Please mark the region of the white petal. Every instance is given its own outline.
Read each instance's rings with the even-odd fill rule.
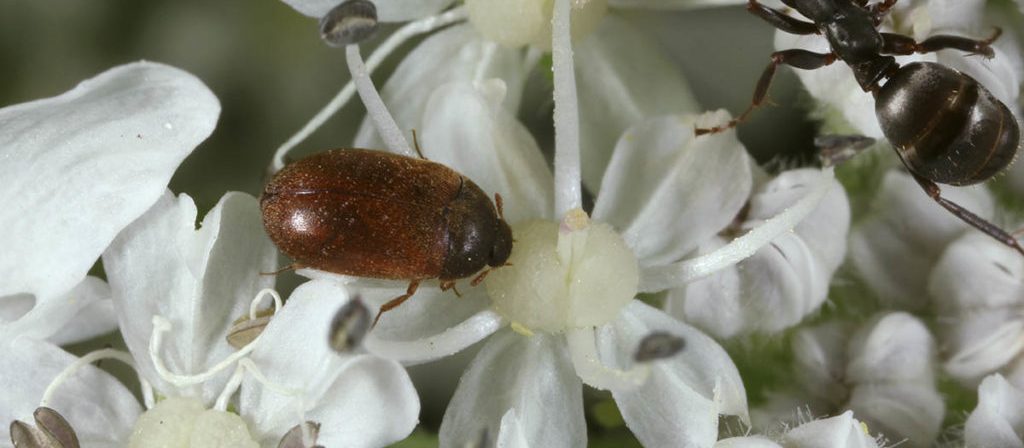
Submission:
[[[1010,384],[1001,375],[993,375],[984,379],[978,389],[978,404],[966,421],[964,432],[966,445],[977,448],[1011,448],[1024,447],[1022,436],[1024,432],[1024,392]]]
[[[850,219],[848,201],[844,190],[836,183],[818,208],[791,232],[782,235],[749,258],[734,266],[670,292],[666,305],[678,317],[695,324],[719,337],[730,337],[743,333],[763,332],[774,333],[795,325],[821,305],[826,297],[831,277],[843,259],[846,249],[846,237]],[[785,172],[762,188],[751,199],[746,221],[742,225],[743,230],[752,228],[782,211],[806,195],[806,186],[821,176],[817,170],[804,169]],[[716,242],[703,244],[699,253],[710,253],[725,244],[719,237]]]
[[[83,447],[125,447],[136,418],[142,413],[142,408],[131,392],[109,374],[91,365],[87,365],[72,375],[55,390],[49,405],[63,416],[75,430]],[[4,360],[0,373],[0,387],[4,389],[0,412],[0,441],[10,441],[9,426],[15,419],[34,425],[32,413],[39,405],[45,390],[50,384],[65,368],[76,360],[74,356],[47,342],[23,337],[0,342],[0,359]]]
[[[194,374],[204,371],[234,351],[224,338],[233,321],[248,312],[250,302],[259,290],[273,286],[274,277],[259,274],[276,270],[276,251],[264,232],[256,199],[243,193],[229,193],[207,214],[199,230],[195,229],[196,207],[186,194],[176,198],[167,192],[154,207],[119,236],[103,258],[125,342],[139,363],[144,376],[159,390],[169,393],[176,389],[157,377],[149,352],[153,316],[158,315],[170,320],[173,329],[165,336],[160,356],[171,371],[180,374]],[[179,392],[202,398],[209,406],[223,386],[224,377],[203,384],[202,388],[187,388]]]
[[[364,447],[383,446],[405,438],[417,424],[420,403],[406,373],[397,363],[363,355],[339,355],[330,349],[327,342],[331,322],[336,311],[349,300],[347,291],[331,282],[306,282],[295,290],[282,310],[274,316],[264,331],[251,356],[252,360],[269,381],[288,390],[288,395],[268,388],[250,375],[243,379],[240,400],[241,414],[249,421],[257,436],[273,446],[290,428],[305,420],[321,423],[319,443],[325,446],[347,446]]]
[[[119,66],[84,82],[66,94],[0,109],[0,148],[5,148],[0,164],[0,178],[4,179],[4,188],[0,192],[0,222],[5,230],[0,237],[0,272],[4,272],[4,281],[0,285],[0,297],[22,292],[35,295],[40,304],[66,292],[80,282],[117,233],[155,203],[181,161],[212,132],[221,108],[216,98],[196,77],[172,67],[146,62]]]
[[[382,22],[396,22],[407,21],[432,15],[441,11],[455,0],[374,0],[373,4],[376,6],[378,20]],[[336,0],[282,0],[287,4],[302,14],[319,19],[340,3]]]
[[[611,367],[629,370],[634,364],[632,358],[641,339],[653,331],[664,331],[684,339],[686,344],[682,352],[668,359],[652,362],[650,376],[642,386],[628,391],[611,390],[628,426],[645,446],[706,446],[718,439],[718,414],[737,415],[747,421],[748,415],[745,390],[735,366],[721,346],[699,331],[635,299],[614,322],[598,329],[598,343],[603,361]]]
[[[884,138],[874,111],[874,99],[860,88],[847,65],[840,62],[814,70],[792,69],[811,95],[820,102],[829,107],[854,128],[854,132],[876,138]],[[801,49],[822,53],[828,53],[830,48],[826,40],[821,35],[810,35],[802,36],[776,31],[775,36],[775,46],[776,50]]]
[[[9,303],[6,308],[11,311],[19,307],[23,312],[16,312],[9,316],[1,316],[10,324],[0,323],[0,334],[7,334],[3,337],[23,336],[39,339],[47,339],[58,345],[81,341],[116,329],[117,325],[112,306],[110,289],[107,284],[98,278],[89,276],[67,293],[28,309],[25,304],[31,305],[31,297],[25,295],[23,299],[5,298]]]
[[[463,376],[445,415],[440,430],[440,446],[462,446],[468,442],[478,440],[481,432],[497,433],[507,411],[514,410],[518,421],[518,430],[530,447],[585,447],[587,435],[583,414],[582,385],[574,371],[562,337],[542,334],[526,337],[510,331],[504,331],[496,334],[487,342]]]
[[[504,216],[512,223],[527,219],[550,216],[553,205],[553,177],[541,152],[529,131],[498,103],[487,97],[487,90],[494,87],[497,79],[474,85],[468,82],[447,83],[434,90],[427,103],[422,121],[424,155],[430,160],[450,166],[475,182],[490,196],[500,194],[504,200]]]
[[[619,140],[603,180],[593,211],[593,219],[610,223],[618,229],[643,266],[661,266],[676,261],[723,228],[735,218],[750,192],[752,181],[748,156],[732,131],[694,138],[693,129],[728,122],[728,113],[721,111],[701,115],[670,116],[649,119],[627,130]]]
[[[371,353],[408,364],[427,362],[451,355],[481,340],[506,324],[500,316],[489,310],[490,302],[483,286],[473,287],[466,282],[461,282],[457,287],[464,294],[459,298],[453,291],[443,292],[432,282],[420,286],[415,295],[400,306],[384,314],[363,343]],[[350,290],[353,295],[359,295],[374,314],[384,303],[406,293],[408,282],[356,278],[307,269],[298,272],[319,282],[326,282]]]
[[[475,83],[496,78],[504,82],[505,94],[496,100],[511,114],[517,111],[528,68],[524,63],[521,53],[482,39],[470,24],[460,24],[441,31],[427,38],[405,57],[385,84],[381,92],[382,98],[401,129],[409,133],[413,128],[420,132],[429,130],[422,124],[428,112],[426,108],[428,100],[437,88],[452,82],[466,82]],[[356,147],[381,148],[383,143],[370,120],[364,120],[355,139]],[[425,152],[432,149],[424,145]]]
[[[853,418],[853,412],[848,411],[843,414],[835,417],[809,422],[791,430],[784,438],[785,446],[797,448],[877,448],[878,444],[873,437],[865,433],[864,429],[858,421]]]
[[[932,385],[922,385],[905,382],[897,384],[860,385],[855,388],[850,399],[849,406],[871,430],[883,433],[891,440],[910,440],[912,446],[931,446],[938,435],[945,411],[945,405],[937,390]]]
[[[597,191],[617,140],[626,129],[641,122],[647,117],[677,113],[698,113],[700,109],[679,69],[673,65],[643,31],[617,15],[608,15],[602,21],[597,31],[574,47],[580,108],[580,128],[583,183],[592,191]]]
[[[929,386],[933,383],[936,348],[930,332],[920,320],[907,313],[897,312],[879,316],[863,326],[851,339],[847,349],[850,357],[846,371],[845,380],[854,383],[874,383],[886,381],[906,381]]]
[[[871,205],[872,213],[850,231],[850,255],[855,267],[869,287],[883,300],[901,309],[920,310],[928,305],[927,282],[932,268],[947,245],[967,229],[968,225],[931,200],[908,174],[891,170],[885,177],[880,190]],[[942,193],[944,197],[965,207],[983,218],[991,218],[993,211],[993,201],[987,190],[980,188],[959,188],[943,186]]]
[[[746,0],[609,0],[609,6],[616,8],[637,8],[682,10],[702,8],[745,4]]]

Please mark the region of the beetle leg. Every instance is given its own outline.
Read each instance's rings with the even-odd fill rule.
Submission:
[[[959,205],[941,196],[941,192],[937,184],[930,180],[911,172],[912,175],[917,182],[933,200],[960,219],[1009,247],[1024,255],[1024,247],[1021,246],[1017,239],[1005,231],[986,220],[980,217]]]
[[[461,293],[460,293],[456,287],[456,280],[444,280],[440,282],[440,288],[442,291],[453,290],[457,297],[462,297]]]
[[[747,10],[770,24],[776,28],[791,34],[803,35],[816,34],[820,33],[818,27],[813,23],[800,20],[789,16],[782,11],[768,7],[760,3],[756,0],[749,0],[747,6]]]
[[[746,119],[749,114],[763,103],[778,65],[788,65],[800,69],[811,70],[823,67],[833,63],[838,57],[833,53],[817,53],[799,49],[791,49],[774,52],[771,56],[771,61],[762,74],[756,86],[751,104],[742,114],[731,120],[725,125],[708,128],[695,128],[695,135],[699,136],[705,134],[721,132],[735,127]]]
[[[291,270],[295,270],[303,268],[304,266],[297,263],[293,263],[283,267],[275,271],[269,272],[260,272],[260,275],[269,276],[275,276],[281,273]]]
[[[881,33],[883,40],[883,54],[907,55],[915,53],[925,53],[938,51],[944,49],[955,49],[967,52],[971,54],[983,55],[987,58],[991,58],[995,55],[991,45],[1001,34],[1002,30],[997,27],[992,36],[986,39],[978,40],[952,35],[939,35],[933,36],[919,43],[909,36],[891,33]]]
[[[379,310],[370,328],[377,326],[376,325],[383,313],[391,310],[397,307],[414,295],[417,290],[421,280],[412,280],[410,283],[405,294],[399,296],[383,304]]]
[[[427,160],[422,151],[418,142],[417,133],[416,129],[412,129],[412,134],[413,138],[414,148],[421,159]]]

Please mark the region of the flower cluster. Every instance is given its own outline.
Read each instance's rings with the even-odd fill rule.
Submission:
[[[213,132],[222,106],[208,87],[190,73],[160,63],[140,62],[115,67],[58,96],[0,109],[1,246],[0,315],[0,447],[379,447],[418,437],[446,447],[579,447],[610,432],[626,433],[648,447],[747,447],[1024,446],[1021,401],[1024,394],[1024,258],[1011,247],[974,229],[924,193],[913,175],[902,170],[879,125],[873,101],[841,61],[796,74],[813,101],[824,134],[856,132],[879,142],[847,163],[824,155],[818,163],[776,169],[757,163],[731,125],[746,118],[702,107],[644,17],[740,3],[781,28],[799,29],[812,21],[793,10],[803,2],[738,0],[346,0],[284,0],[296,11],[319,20],[323,39],[342,53],[352,78],[310,122],[275,152],[267,174],[279,172],[290,152],[358,94],[367,113],[350,145],[435,161],[457,171],[494,199],[515,240],[508,261],[473,279],[366,278],[295,260],[302,283],[283,299],[275,287],[280,255],[263,228],[260,199],[228,191],[197,225],[199,210],[190,196],[166,188],[182,161]],[[882,32],[949,41],[1003,27],[988,58],[950,49],[898,57],[896,62],[934,61],[972,76],[1018,117],[1024,68],[1016,36],[1024,12],[995,1],[887,0],[848,3],[875,16]],[[1024,189],[1024,169],[1019,164],[995,187],[942,188],[942,197],[974,212],[974,219],[1012,228]],[[774,46],[829,54],[834,48],[818,31],[797,35],[779,30]],[[390,54],[421,34],[378,92],[371,74]],[[116,331],[125,346],[72,355],[69,345]],[[381,22],[398,23],[365,61],[360,46]],[[540,126],[521,118],[523,104],[544,104],[552,117]],[[135,378],[116,377],[94,363],[109,359],[129,365]],[[388,302],[414,291],[414,297],[391,311]],[[595,418],[593,409],[610,406],[612,417]]]

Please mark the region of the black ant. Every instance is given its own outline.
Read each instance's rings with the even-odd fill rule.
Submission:
[[[805,70],[819,69],[840,59],[849,66],[862,89],[874,95],[876,115],[884,134],[909,172],[930,197],[957,217],[1024,255],[1024,249],[1013,236],[957,204],[942,197],[937,183],[959,186],[975,184],[990,179],[1013,161],[1019,144],[1019,125],[1010,110],[974,79],[956,70],[937,63],[915,62],[900,66],[892,55],[934,52],[943,49],[956,49],[990,58],[995,54],[990,45],[1002,33],[998,27],[991,37],[981,40],[949,35],[935,35],[921,42],[900,34],[879,32],[877,28],[897,0],[885,0],[868,6],[868,0],[781,0],[787,5],[814,22],[808,22],[788,16],[782,11],[762,5],[756,0],[749,0],[746,9],[784,32],[800,35],[824,34],[832,50],[828,53],[818,53],[799,49],[776,51],[757,84],[750,107],[726,125],[695,130],[697,135],[724,131],[742,122],[752,110],[762,104],[777,67],[782,64]]]

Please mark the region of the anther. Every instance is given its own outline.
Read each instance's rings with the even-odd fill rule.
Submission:
[[[283,436],[278,445],[278,448],[325,448],[320,445],[316,445],[320,427],[320,424],[312,421],[307,421],[293,427]]]
[[[47,407],[39,407],[34,411],[33,417],[37,426],[33,427],[21,421],[13,421],[10,427],[10,436],[15,448],[79,448],[80,444],[75,431],[63,416],[54,410]]]

